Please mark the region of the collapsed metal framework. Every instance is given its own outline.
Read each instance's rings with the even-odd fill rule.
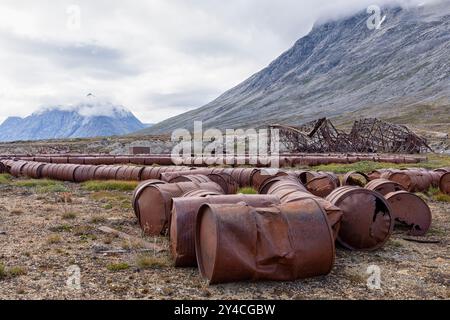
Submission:
[[[270,125],[268,129],[278,129],[279,133],[280,141],[290,152],[322,153],[337,152],[355,152],[378,153],[407,153],[411,154],[427,152],[432,150],[427,143],[426,139],[417,135],[405,126],[390,123],[374,118],[362,119],[354,122],[352,129],[349,133],[339,130],[326,118],[322,118],[297,127],[278,124]]]

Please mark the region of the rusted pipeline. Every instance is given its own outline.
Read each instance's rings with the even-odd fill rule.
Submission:
[[[196,224],[196,235],[195,240],[197,261],[201,275],[212,284],[250,280],[251,281],[263,280],[288,281],[328,274],[332,269],[334,263],[335,249],[333,236],[325,213],[319,204],[311,198],[295,202],[266,208],[253,208],[243,203],[228,205],[205,204],[200,208]]]
[[[337,240],[340,244],[349,249],[354,250],[375,250],[383,246],[391,235],[394,225],[394,219],[390,205],[382,195],[377,192],[358,187],[350,186],[344,186],[333,191],[326,199],[340,208],[343,212],[340,228]]]
[[[250,206],[259,207],[267,207],[275,204],[279,204],[280,200],[277,196],[265,195],[233,195],[213,196],[203,193],[198,194],[198,190],[183,195],[183,197],[173,199],[173,203],[170,227],[170,240],[172,256],[174,256],[175,266],[180,267],[193,267],[197,266],[197,262],[195,252],[195,226],[197,213],[201,206],[206,203],[213,204],[230,204],[245,203]]]
[[[429,207],[422,198],[412,193],[405,191],[398,191],[396,192],[388,193],[385,197],[390,204],[393,216],[395,219],[395,225],[408,228],[410,235],[417,236],[422,236],[426,234],[431,225],[432,219],[432,215]]]
[[[378,192],[383,195],[394,192],[405,190],[403,186],[402,186],[396,182],[385,179],[379,178],[381,179],[375,179],[369,182],[365,187],[366,189]]]
[[[186,182],[179,182],[181,183],[159,184],[151,183],[147,185],[137,187],[138,191],[135,192],[132,202],[134,203],[135,213],[139,220],[139,224],[144,232],[149,235],[162,235],[166,234],[168,228],[168,224],[172,207],[172,199],[181,196],[187,192],[192,190],[199,189],[211,191],[215,191],[219,193],[223,193],[222,188],[217,184],[213,182],[202,183]]]

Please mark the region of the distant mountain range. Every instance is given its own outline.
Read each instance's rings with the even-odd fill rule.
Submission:
[[[101,102],[93,97],[88,97],[82,102],[73,106],[65,106],[47,107],[25,118],[11,117],[5,120],[0,126],[0,141],[6,142],[11,141],[18,141],[72,138],[100,137],[104,136],[123,135],[141,130],[149,126],[141,122],[128,110],[122,106],[117,106],[107,102]]]
[[[365,10],[347,18],[316,24],[310,33],[296,42],[294,46],[284,53],[267,67],[203,107],[174,117],[140,132],[144,134],[157,134],[170,132],[177,128],[192,129],[194,120],[202,120],[204,127],[227,128],[256,127],[270,123],[280,123],[296,125],[321,117],[340,118],[344,122],[362,116],[373,116],[388,119],[429,122],[433,121],[442,122],[449,121],[450,105],[450,1],[411,8],[390,7],[382,8],[382,17],[387,16],[379,29],[369,29],[366,24],[370,16]]]

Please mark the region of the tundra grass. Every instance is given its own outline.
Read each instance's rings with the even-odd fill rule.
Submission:
[[[139,182],[133,181],[123,181],[110,180],[106,181],[92,181],[84,182],[81,187],[85,190],[90,191],[132,191],[137,187],[138,183]]]

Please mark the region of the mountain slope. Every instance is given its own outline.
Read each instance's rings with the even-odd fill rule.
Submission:
[[[101,102],[90,100],[71,107],[53,107],[44,109],[25,118],[12,117],[7,119],[4,123],[0,125],[0,141],[36,140],[68,138],[81,138],[120,135],[126,134],[140,130],[147,127],[147,125],[142,124],[134,115],[123,107],[114,105],[107,103]]]
[[[381,13],[387,17],[379,30],[369,30],[365,24],[369,16],[365,11],[344,19],[316,25],[308,35],[298,40],[292,48],[284,53],[267,67],[205,106],[169,119],[140,132],[153,134],[169,132],[177,128],[192,128],[194,120],[202,120],[204,127],[231,128],[257,126],[270,123],[300,124],[319,117],[355,116],[365,111],[372,116],[390,116],[393,109],[410,113],[413,106],[440,103],[443,114],[449,113],[450,85],[449,81],[450,67],[448,58],[450,54],[450,6],[448,1],[437,5],[409,9],[393,8],[384,8]]]

